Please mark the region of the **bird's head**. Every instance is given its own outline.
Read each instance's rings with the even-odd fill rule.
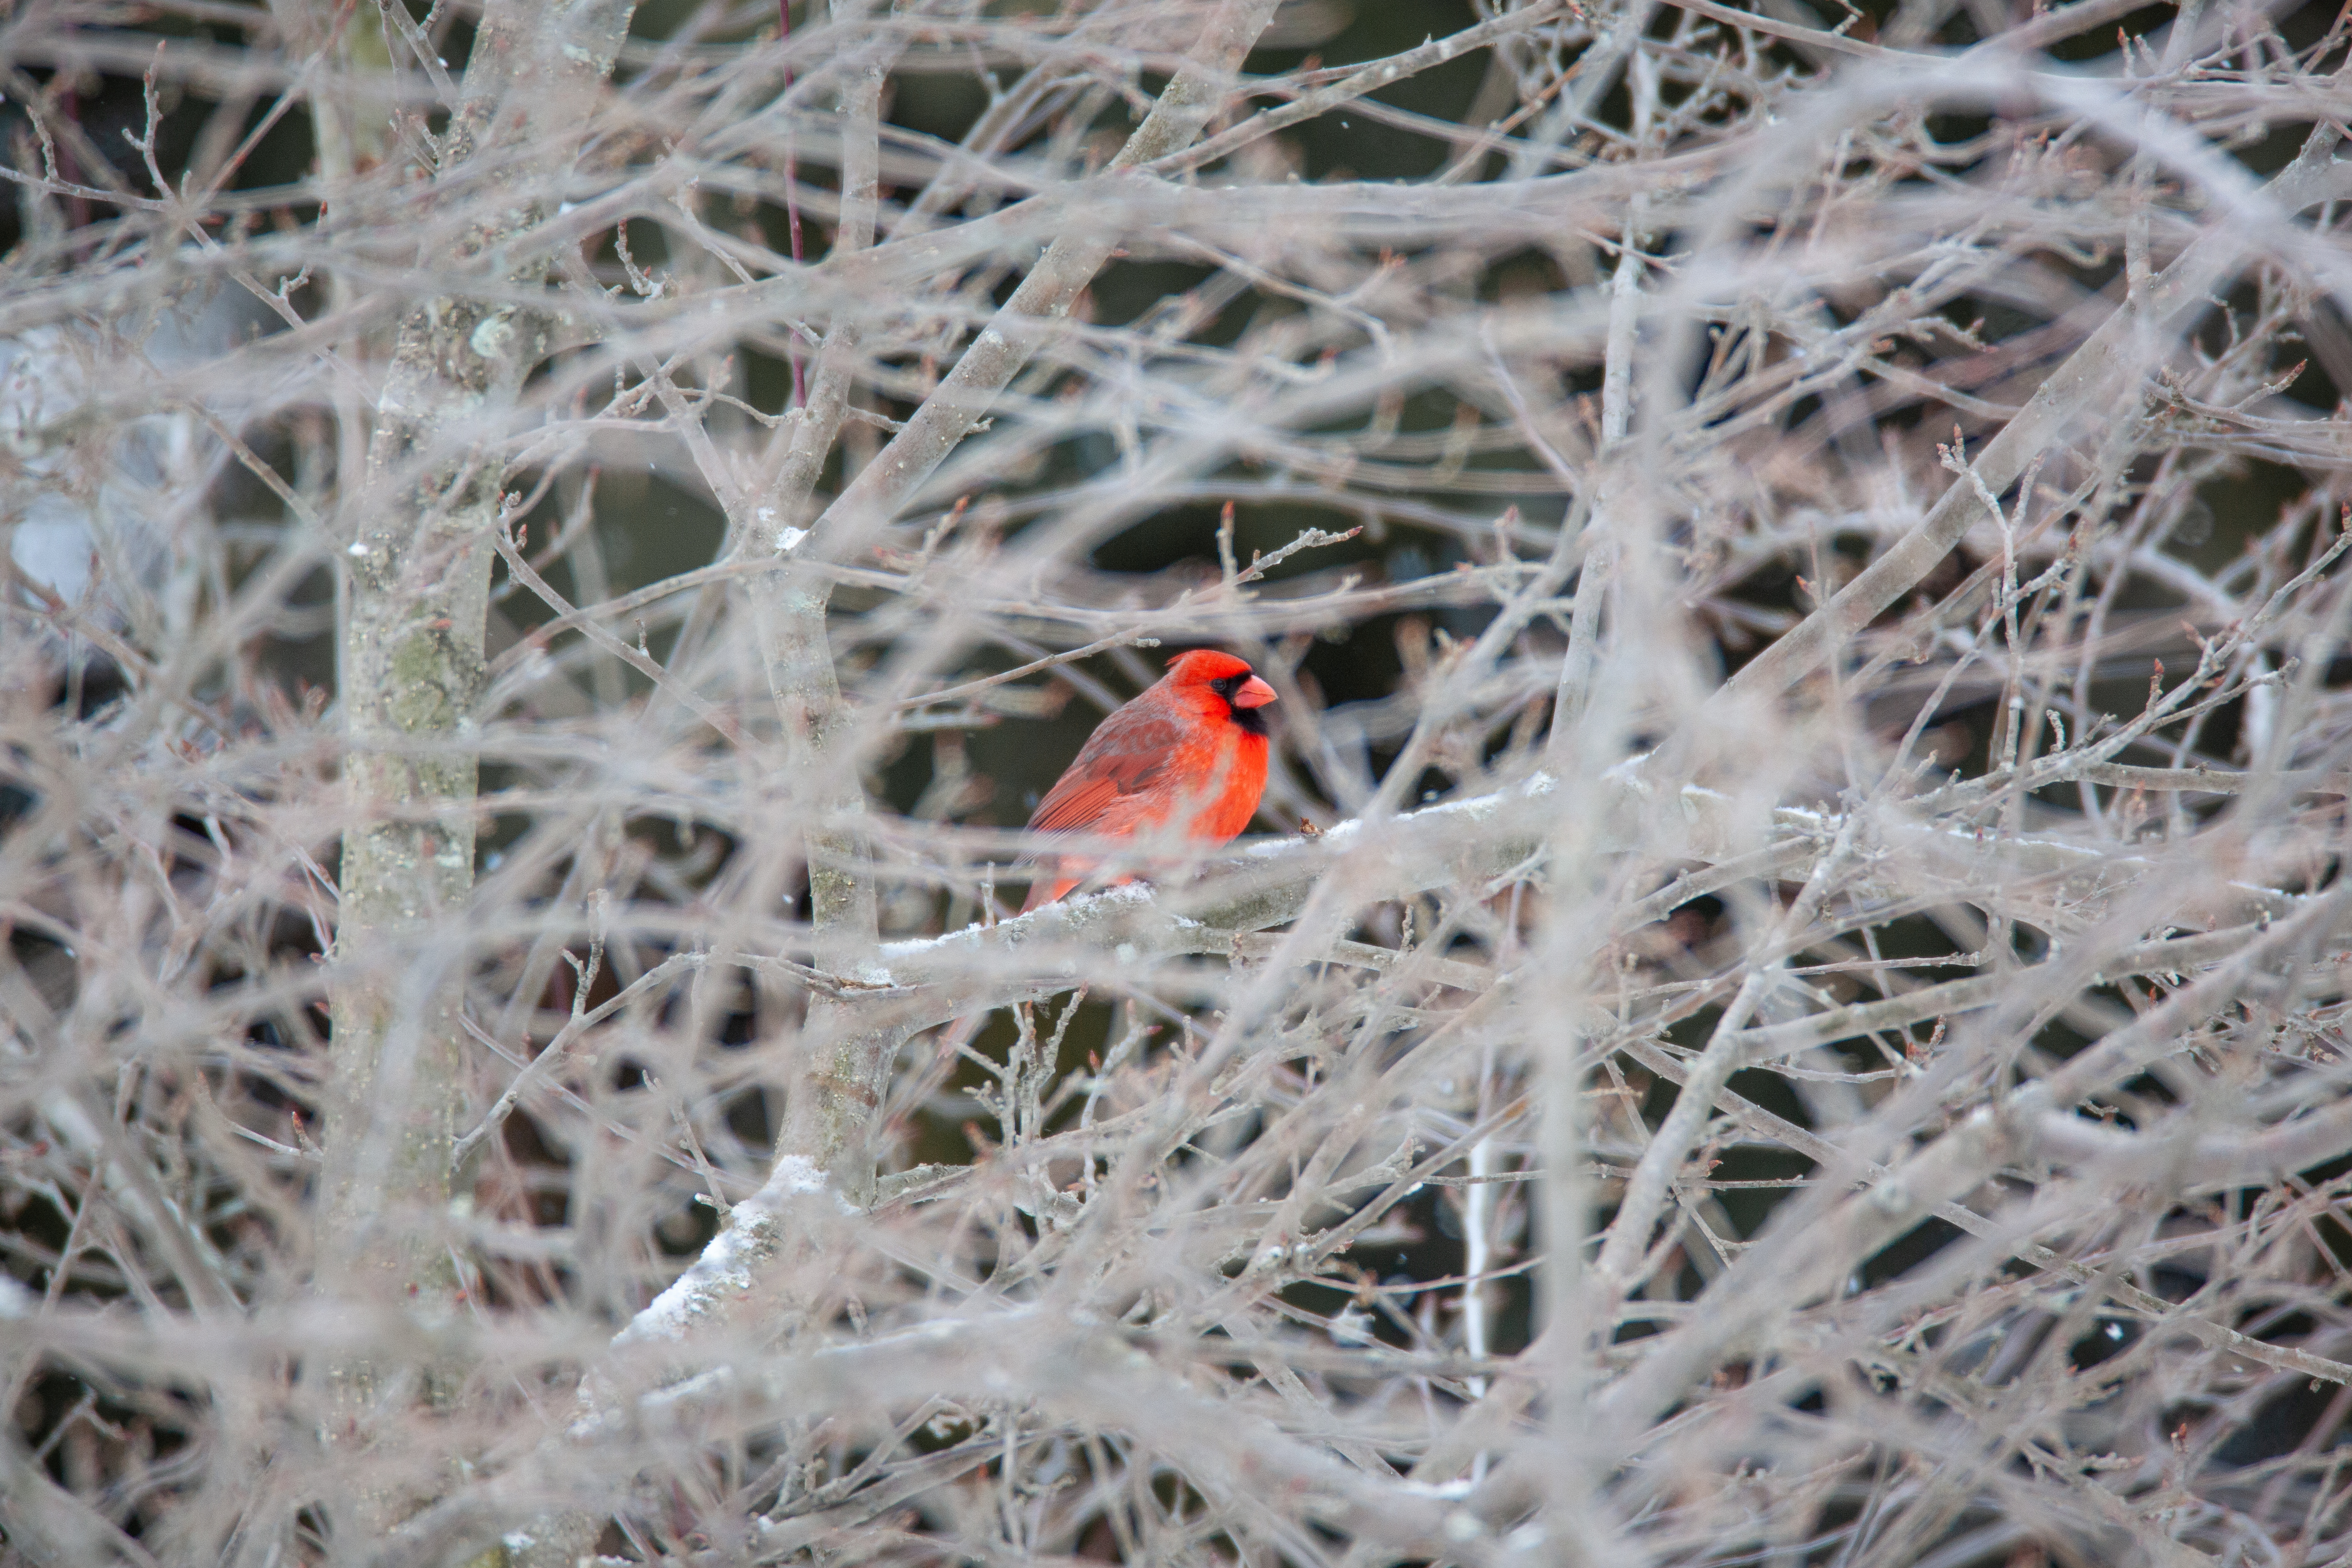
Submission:
[[[1168,681],[1181,691],[1208,694],[1223,700],[1234,721],[1253,733],[1265,735],[1267,725],[1258,710],[1277,700],[1273,688],[1255,675],[1250,665],[1237,658],[1216,650],[1195,650],[1175,656],[1169,662]]]

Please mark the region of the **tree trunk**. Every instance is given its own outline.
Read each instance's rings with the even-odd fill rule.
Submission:
[[[443,1225],[452,1195],[451,1155],[465,1111],[465,1039],[458,1021],[471,948],[463,928],[473,879],[478,760],[469,743],[486,677],[483,638],[504,468],[497,440],[524,378],[546,352],[547,321],[528,309],[448,294],[416,306],[404,320],[376,416],[352,540],[344,549],[339,686],[347,734],[345,826],[331,994],[332,1076],[326,1093],[318,1283],[331,1297],[371,1304],[408,1303],[427,1322],[448,1305],[457,1257]],[[453,267],[493,286],[540,274],[541,261],[487,270],[539,220],[539,182],[567,163],[630,22],[631,0],[589,0],[548,9],[512,0],[486,11],[465,80],[465,101],[444,139],[440,179],[461,174],[478,152],[530,149],[514,203],[467,235]],[[328,1370],[332,1440],[365,1441],[376,1412],[397,1409],[410,1358],[390,1350],[342,1359]],[[404,1511],[404,1500],[373,1493],[356,1500],[358,1525],[373,1531]]]

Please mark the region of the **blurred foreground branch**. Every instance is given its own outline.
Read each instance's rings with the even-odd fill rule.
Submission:
[[[1734,5],[1149,2],[411,8],[164,2],[152,13],[18,6],[0,94],[0,1535],[37,1563],[1012,1562],[1994,1565],[2336,1562],[2352,1550],[2347,791],[2352,788],[2352,344],[2341,129],[2352,28],[2340,8]],[[1200,644],[1240,653],[1280,695],[1262,837],[1208,859],[1147,839],[1096,847],[1127,886],[1012,916],[1036,844],[1014,828],[1102,715]]]

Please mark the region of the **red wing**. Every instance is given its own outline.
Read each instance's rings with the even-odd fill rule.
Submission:
[[[1106,777],[1082,779],[1067,776],[1044,799],[1028,825],[1034,831],[1080,830],[1097,822],[1119,793],[1114,781]]]
[[[1027,825],[1034,831],[1082,830],[1097,824],[1119,799],[1145,792],[1162,778],[1181,743],[1180,729],[1167,715],[1130,706],[1114,712],[1094,732],[1066,773],[1040,804]]]

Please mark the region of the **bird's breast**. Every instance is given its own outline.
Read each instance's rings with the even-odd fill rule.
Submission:
[[[1189,828],[1190,837],[1221,844],[1237,836],[1255,816],[1267,777],[1268,744],[1265,738],[1234,728],[1222,737],[1214,757],[1200,775],[1203,798]]]

